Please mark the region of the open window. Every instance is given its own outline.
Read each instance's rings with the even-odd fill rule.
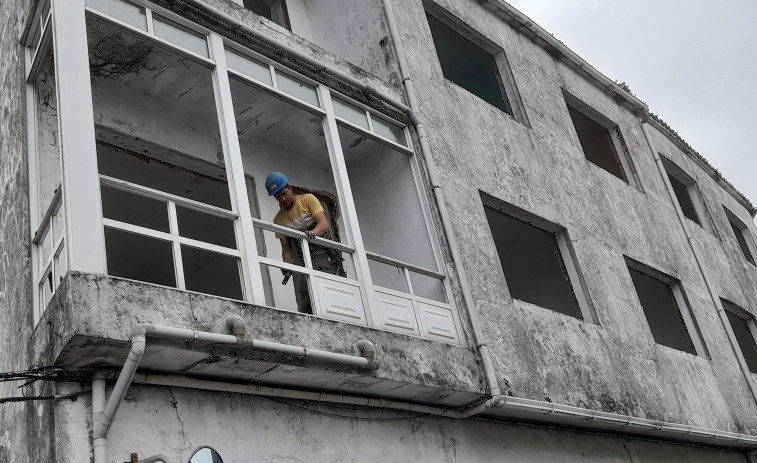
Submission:
[[[242,3],[244,7],[265,18],[287,29],[291,30],[287,8],[286,0],[234,0],[238,3]]]
[[[563,90],[564,96],[568,111],[583,152],[587,160],[626,182],[638,186],[629,157],[621,141],[622,136],[617,125],[587,105]]]
[[[433,3],[427,2],[425,6],[427,19],[443,75],[448,80],[456,84],[490,104],[521,121],[525,119],[512,75],[503,50],[497,45],[481,35]]]
[[[699,330],[679,282],[671,277],[631,259],[626,258],[626,263],[639,300],[650,328],[651,332],[656,343],[695,355],[706,356],[708,355]]]
[[[754,316],[735,304],[727,300],[721,299],[724,308],[732,329],[734,333],[743,356],[749,369],[753,373],[757,373],[757,344],[755,340],[757,339],[757,327]]]
[[[572,316],[596,322],[596,318],[587,296],[587,292],[565,229],[513,206],[505,204],[491,197],[482,195],[486,215],[510,294],[514,298]]]
[[[665,157],[661,156],[662,161],[680,207],[685,217],[701,226],[706,227],[707,221],[703,203],[695,182],[692,178],[676,165]]]
[[[757,265],[755,261],[755,244],[749,231],[747,226],[740,220],[731,211],[724,207],[724,210],[736,241],[745,259],[752,265]]]

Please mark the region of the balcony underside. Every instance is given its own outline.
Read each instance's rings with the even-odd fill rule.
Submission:
[[[191,376],[222,381],[263,384],[275,386],[369,396],[458,408],[477,402],[484,397],[483,376],[473,352],[465,348],[384,331],[178,290],[98,275],[69,272],[36,328],[29,345],[31,357],[39,365],[59,364],[69,371],[86,375],[102,368],[119,368],[125,360],[131,345],[129,341],[133,329],[137,324],[146,323],[224,334],[230,334],[224,322],[228,316],[239,315],[245,320],[248,338],[293,345],[350,355],[358,355],[357,342],[364,338],[374,343],[380,368],[374,370],[214,343],[178,341],[148,337],[145,354],[140,364],[140,371]]]

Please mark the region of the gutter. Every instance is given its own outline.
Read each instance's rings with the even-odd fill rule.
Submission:
[[[595,81],[598,86],[614,96],[615,100],[624,104],[635,113],[640,116],[648,115],[648,107],[644,102],[632,95],[596,69],[544,29],[505,1],[499,0],[478,0],[485,7],[514,27],[517,31],[530,38],[558,60],[565,60],[574,67]]]

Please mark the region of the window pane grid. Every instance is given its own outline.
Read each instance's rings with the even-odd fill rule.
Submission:
[[[206,33],[196,31],[192,28],[169,19],[163,18],[158,15],[153,15],[151,9],[133,4],[125,0],[86,0],[86,6],[88,11],[107,21],[115,21],[125,26],[130,30],[141,34],[147,37],[183,50],[193,56],[207,62],[212,63],[209,54]]]
[[[332,99],[336,118],[340,123],[344,123],[362,132],[367,132],[389,142],[406,151],[408,150],[407,140],[405,135],[404,128],[389,121],[374,115],[369,111],[360,108],[337,98]]]

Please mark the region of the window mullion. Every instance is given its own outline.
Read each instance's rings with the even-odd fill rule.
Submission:
[[[183,261],[181,251],[181,244],[179,240],[178,220],[176,208],[176,203],[170,201],[168,202],[169,224],[169,231],[173,238],[172,243],[174,258],[175,272],[177,288],[182,289],[186,289],[183,267]]]
[[[251,300],[254,304],[266,305],[262,274],[255,250],[258,249],[247,193],[244,175],[244,168],[237,133],[237,128],[229,80],[224,46],[222,38],[218,34],[211,33],[208,41],[212,58],[216,61],[216,66],[213,76],[216,88],[216,98],[223,143],[227,178],[229,182],[232,206],[239,215],[237,222],[238,237],[237,246],[242,255],[243,285],[246,290],[246,300]]]
[[[53,0],[52,4],[55,59],[59,109],[59,116],[63,179],[63,198],[67,227],[66,239],[69,269],[78,271],[96,273],[105,273],[105,248],[101,212],[101,203],[95,142],[93,107],[89,70],[89,62],[84,0]]]
[[[341,207],[344,212],[346,233],[355,249],[354,257],[357,279],[364,291],[363,298],[364,303],[367,308],[366,315],[369,325],[373,324],[372,308],[378,308],[379,306],[375,299],[375,293],[370,273],[368,262],[358,221],[356,209],[348,177],[348,173],[341,146],[331,95],[329,89],[322,85],[318,85],[319,98],[327,114],[323,122],[325,139],[327,144],[335,178],[335,183],[341,203]]]

